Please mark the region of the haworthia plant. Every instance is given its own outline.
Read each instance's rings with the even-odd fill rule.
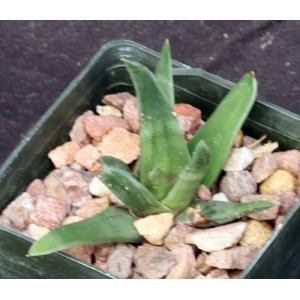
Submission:
[[[180,131],[177,121],[172,111],[172,107],[165,94],[162,90],[155,75],[148,69],[144,66],[136,62],[132,62],[126,61],[126,65],[133,82],[137,95],[141,120],[140,134],[141,144],[141,153],[139,165],[140,182],[151,191],[154,195],[161,194],[161,189],[164,189],[164,186],[157,185],[157,182],[153,183],[153,180],[150,175],[153,170],[159,168],[162,174],[164,174],[169,182],[173,183],[178,175],[189,161],[190,157],[184,138]]]
[[[131,61],[124,61],[134,85],[138,100],[141,126],[140,125],[141,152],[140,159],[136,165],[133,172],[121,161],[112,157],[102,157],[99,161],[102,166],[102,170],[98,177],[123,203],[130,212],[115,207],[111,207],[91,218],[84,221],[60,227],[52,231],[33,245],[29,251],[29,255],[43,255],[78,245],[103,243],[108,242],[139,242],[141,238],[133,225],[134,218],[165,212],[171,212],[177,215],[176,222],[197,222],[206,226],[218,225],[228,222],[252,212],[268,208],[274,204],[267,201],[240,204],[213,202],[193,201],[192,207],[186,208],[191,204],[196,188],[201,182],[210,185],[214,182],[221,170],[237,133],[246,117],[254,101],[256,93],[256,82],[254,77],[250,74],[245,75],[226,97],[208,121],[196,134],[189,144],[186,144],[173,111],[174,97],[170,50],[169,43],[165,42],[155,74],[141,64]]]

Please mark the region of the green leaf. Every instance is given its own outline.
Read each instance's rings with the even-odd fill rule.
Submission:
[[[150,175],[153,170],[159,168],[167,177],[171,185],[190,159],[189,153],[177,121],[173,113],[171,104],[167,101],[165,95],[157,81],[156,77],[144,66],[135,62],[125,61],[125,63],[134,85],[138,100],[141,120],[140,136],[141,142],[141,153],[139,169],[140,179],[143,185],[156,195],[161,195],[165,187],[163,182],[161,186],[157,186],[157,181],[153,182]]]
[[[206,227],[219,225],[228,223],[247,215],[255,212],[270,208],[275,204],[270,201],[258,201],[246,203],[235,203],[220,201],[214,201],[194,200],[193,206],[188,208],[178,215],[175,220],[175,224],[184,223],[194,225],[198,227]]]
[[[174,87],[173,83],[172,66],[171,56],[170,45],[168,40],[165,41],[165,42],[161,53],[159,62],[156,69],[156,74],[157,80],[162,90],[165,94],[166,98],[169,102],[172,107],[173,107],[175,103],[174,96]]]
[[[162,199],[168,192],[170,188],[170,184],[167,177],[164,173],[163,171],[158,168],[154,168],[150,173],[149,176],[152,183],[152,186],[154,193],[158,199]]]
[[[139,182],[134,177],[127,166],[120,160],[112,157],[104,156],[100,158],[100,162],[102,166],[102,172],[97,176],[131,211],[137,216],[143,216],[165,212],[171,211],[163,205],[156,197]]]
[[[193,196],[203,177],[208,166],[210,157],[209,153],[209,149],[205,142],[200,141],[197,146],[194,152],[191,160],[180,174],[177,180],[172,188],[169,192],[167,196],[163,199],[162,203],[173,211],[176,212],[180,211],[188,206],[193,198]]]
[[[133,225],[134,217],[124,210],[116,207],[109,207],[102,212],[86,220],[63,226],[55,229],[34,243],[29,250],[28,256],[35,256],[49,254],[57,251],[66,249],[74,246],[112,242],[118,242],[122,243],[128,242],[133,243],[140,242],[141,238]]]
[[[209,187],[213,184],[221,171],[225,163],[234,142],[234,140],[239,130],[247,117],[249,112],[253,105],[256,97],[257,88],[257,84],[253,74],[250,73],[243,76],[241,80],[236,85],[226,96],[209,119],[196,133],[190,142],[188,146],[191,153],[195,150],[196,146],[200,140],[204,140],[210,148],[212,157],[209,166],[202,183]]]
[[[201,209],[201,215],[206,218],[211,222],[218,225],[230,222],[241,217],[249,214],[255,212],[263,210],[270,208],[275,205],[270,201],[257,201],[246,203],[233,203],[221,201],[201,201],[200,205]]]

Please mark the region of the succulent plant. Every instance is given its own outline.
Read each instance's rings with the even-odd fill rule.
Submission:
[[[33,244],[29,251],[28,255],[43,255],[78,245],[112,242],[124,242],[137,243],[141,241],[141,237],[133,225],[133,221],[137,218],[169,211],[177,215],[176,222],[187,222],[196,226],[214,226],[232,221],[252,212],[268,208],[274,204],[267,201],[261,201],[250,203],[221,203],[217,201],[207,202],[194,199],[194,194],[199,184],[212,185],[220,173],[232,147],[235,138],[255,101],[257,86],[255,77],[253,73],[246,74],[226,96],[207,122],[197,131],[191,141],[187,144],[180,130],[179,125],[173,112],[174,100],[174,90],[170,50],[168,40],[164,45],[156,71],[153,73],[146,67],[137,62],[125,60],[124,62],[133,83],[138,100],[141,126],[140,130],[141,148],[141,155],[133,173],[121,160],[108,156],[99,158],[102,170],[98,177],[124,204],[128,210],[122,208],[110,207],[89,219],[57,228]]]

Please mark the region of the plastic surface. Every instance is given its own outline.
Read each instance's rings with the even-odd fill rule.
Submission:
[[[111,42],[103,46],[90,62],[71,83],[26,136],[12,153],[0,169],[0,212],[19,194],[24,191],[27,185],[35,178],[43,178],[52,168],[51,164],[47,157],[48,151],[66,140],[73,122],[77,116],[86,110],[94,108],[102,96],[108,93],[124,91],[133,91],[128,75],[121,61],[122,58],[137,60],[153,69],[157,61],[157,53],[133,42],[120,40]],[[29,258],[25,256],[30,244],[30,239],[0,225],[0,278],[114,278],[108,274],[89,265],[81,262],[63,253],[58,253],[48,256]],[[249,267],[243,272],[242,277],[247,278],[300,278],[300,241],[297,237],[300,227],[300,209],[298,204],[290,214],[283,226],[273,234],[272,238],[258,254]],[[175,95],[177,101],[184,101],[200,108],[207,118],[232,85],[232,83],[199,69],[193,69],[174,60],[174,80],[176,87]],[[255,105],[244,127],[245,132],[257,138],[265,133],[273,140],[278,141],[283,149],[300,149],[300,138],[299,134],[300,122],[299,116],[271,104],[258,100]]]

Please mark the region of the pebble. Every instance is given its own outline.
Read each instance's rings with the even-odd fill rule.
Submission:
[[[64,188],[64,189],[67,193],[68,203],[77,208],[82,206],[84,203],[92,198],[89,192],[88,185],[87,181],[84,178],[81,173],[73,169],[69,168],[63,170],[59,180],[62,184]]]
[[[126,164],[130,164],[138,158],[140,154],[140,140],[139,135],[132,133],[127,130],[123,128],[114,128],[106,135],[104,137],[101,143],[97,147],[102,156],[111,156],[121,160]]]
[[[162,278],[168,274],[173,266],[175,266],[176,262],[176,258],[174,254],[169,251],[164,247],[159,246],[155,246],[148,244],[144,244],[139,246],[136,251],[134,255],[134,263],[136,268],[136,272],[140,274],[145,278],[152,279],[158,279]]]
[[[264,221],[250,220],[247,225],[246,229],[243,236],[240,241],[240,245],[245,246],[252,245],[257,247],[258,248],[262,247],[270,237],[272,234],[273,230],[270,224]]]
[[[99,213],[108,207],[110,203],[109,199],[107,197],[104,197],[100,198],[94,198],[86,201],[85,204],[81,206],[77,211],[76,209],[76,215],[84,219],[86,219],[91,217]]]
[[[61,198],[45,197],[40,197],[36,203],[35,222],[37,225],[45,227],[51,229],[57,227],[62,224],[68,212],[68,208],[67,204],[65,200]]]
[[[101,182],[97,177],[93,177],[89,184],[89,192],[94,196],[98,197],[109,196],[111,192],[104,183]]]
[[[76,142],[72,141],[71,142],[67,142],[62,145],[57,147],[49,152],[48,155],[49,159],[51,160],[55,167],[56,168],[61,168],[61,167],[70,165],[74,162],[75,156],[79,149],[79,145]]]
[[[232,279],[241,279],[241,275],[242,271],[240,270],[231,270],[233,271],[229,271],[229,277]]]
[[[66,191],[60,179],[62,175],[62,174],[61,170],[53,170],[48,174],[44,180],[44,184],[46,189],[46,194],[51,197],[58,198],[66,199],[67,201],[68,196]]]
[[[239,246],[228,249],[213,252],[208,255],[206,260],[206,264],[221,269],[237,269],[242,270],[246,268],[255,255],[258,249],[254,246],[250,245],[251,246]]]
[[[148,242],[154,245],[162,245],[164,240],[164,239],[169,232],[173,224],[174,215],[170,213],[162,213],[160,214],[154,215],[150,215],[144,218],[142,218],[135,220],[133,224],[137,230],[139,234],[143,236]]]
[[[46,194],[46,188],[42,180],[38,179],[36,179],[32,181],[28,187],[27,186],[26,193],[27,193],[32,197],[36,199],[40,197],[41,196],[45,196]]]
[[[212,198],[212,194],[210,190],[207,186],[203,185],[200,185],[198,188],[197,192],[197,196],[202,200],[210,201]]]
[[[206,261],[208,254],[206,252],[202,251],[198,256],[196,260],[196,267],[200,272],[201,274],[205,275],[209,273],[210,271],[214,269],[215,268],[211,266],[207,264],[206,265]]]
[[[135,98],[134,96],[127,92],[121,92],[123,93],[109,94],[104,96],[102,100],[103,103],[109,105],[110,105],[120,110],[122,110],[126,100],[130,99]]]
[[[27,193],[23,193],[20,195],[5,208],[2,214],[3,218],[6,221],[1,221],[5,223],[8,225],[8,224],[14,228],[19,230],[21,231],[25,230],[30,223],[31,223],[33,216],[35,212],[35,200]]]
[[[189,104],[185,103],[176,103],[174,109],[175,114],[176,112],[176,117],[180,119],[184,118],[185,117],[191,125],[187,128],[188,130],[184,132],[187,133],[193,133],[199,128],[201,120],[201,111],[197,108]],[[178,121],[181,122],[183,121]]]
[[[207,252],[211,252],[225,249],[233,246],[239,241],[243,234],[247,226],[247,222],[237,222],[233,223],[216,227],[207,229],[198,229],[193,232],[186,237],[186,242],[190,244],[195,244],[199,249]]]
[[[240,201],[240,202],[245,203],[247,203],[257,201],[264,201],[264,200],[273,202],[274,206],[270,208],[264,210],[249,214],[249,217],[258,220],[272,220],[276,218],[279,212],[280,202],[280,198],[276,195],[260,194],[257,194],[253,195],[247,195],[242,197]]]
[[[123,279],[129,278],[132,273],[132,266],[134,251],[135,249],[132,245],[131,247],[123,245],[119,245],[109,256],[107,260],[107,269],[110,273],[118,278]]]
[[[77,117],[69,134],[71,140],[75,142],[81,147],[88,144],[89,143],[89,139],[84,127],[83,121],[85,117],[94,115],[92,111],[86,111],[85,113],[78,117]]]
[[[32,224],[29,225],[27,229],[27,234],[32,238],[35,240],[38,240],[51,231],[48,228],[40,226],[37,225],[32,223]]]
[[[107,196],[113,204],[114,204],[121,207],[125,207],[125,206],[122,201],[117,198],[107,187],[107,186],[100,181],[97,177],[95,177],[90,181],[89,186],[89,192],[93,195],[97,197],[102,197]]]
[[[71,215],[73,216],[69,216],[63,221],[63,225],[66,225],[78,222],[83,220],[84,219],[80,217],[75,215]]]
[[[100,156],[100,154],[96,148],[89,144],[85,146],[78,151],[75,156],[75,161],[79,164],[83,166],[85,168],[89,170],[92,170],[95,165],[98,164],[97,161],[97,160]]]
[[[298,195],[294,192],[285,192],[278,194],[278,195],[280,199],[280,214],[285,215],[289,212],[292,207],[300,200]]]
[[[186,236],[193,231],[193,228],[187,225],[183,224],[178,224],[170,230],[164,241],[164,245],[170,250],[176,249],[178,247],[184,244],[185,242]]]
[[[136,133],[139,132],[140,126],[140,119],[138,107],[137,100],[135,97],[131,97],[126,100],[124,105],[123,107],[123,111],[124,119],[126,120],[130,127],[132,131]]]
[[[230,278],[228,274],[227,270],[219,269],[215,269],[211,271],[206,275],[206,279],[230,279]]]
[[[102,269],[103,270],[107,271],[107,259],[112,252],[116,249],[117,245],[116,245],[112,243],[104,243],[106,244],[97,245],[94,253],[95,261],[95,266]]]
[[[240,171],[245,169],[253,162],[254,158],[250,150],[246,147],[243,147],[239,148],[233,148],[223,168],[224,171]]]
[[[273,153],[273,156],[277,163],[279,169],[288,171],[290,173],[295,176],[298,176],[300,173],[300,151],[296,150],[288,150],[290,151],[279,152]]]
[[[242,147],[244,142],[244,135],[242,130],[239,130],[239,131],[235,138],[234,145],[237,148]]]
[[[92,255],[94,251],[95,247],[92,245],[85,245],[83,246],[76,246],[65,250],[65,252],[87,263],[91,264],[92,262]]]
[[[212,197],[212,201],[218,201],[229,202],[229,200],[226,195],[227,194],[221,193],[216,193],[218,194],[214,194]]]
[[[169,279],[188,279],[193,278],[195,277],[197,273],[196,266],[196,261],[194,251],[192,247],[188,245],[182,245],[172,251],[176,258],[176,264],[171,270],[167,276],[166,278]]]
[[[96,140],[101,141],[104,136],[112,129],[116,127],[125,128],[125,129],[129,129],[127,122],[123,119],[113,116],[102,116],[94,115],[92,116],[86,116],[83,121],[85,130],[90,137]]]
[[[251,175],[248,171],[243,170],[241,171],[227,172],[225,176],[222,179],[220,185],[220,191],[224,193],[232,202],[239,202],[240,198],[245,195],[254,194],[255,194],[257,189],[257,185],[255,181]]]
[[[260,193],[263,194],[276,194],[284,192],[292,192],[296,190],[297,183],[296,179],[292,174],[287,171],[283,170],[276,170],[273,174],[260,185]]]
[[[277,163],[275,159],[271,153],[266,153],[264,154],[258,158],[256,158],[254,162],[252,167],[251,174],[254,179],[257,183],[260,183],[272,175],[272,174],[277,168]]]
[[[193,123],[193,118],[188,116],[182,116],[178,115],[180,116],[176,116],[177,121],[179,125],[179,127],[182,133],[183,134],[187,137],[189,137],[188,140],[192,139],[190,137],[191,133],[188,133],[192,131]]]
[[[122,114],[120,110],[110,105],[98,105],[96,106],[96,110],[98,114],[98,115],[103,116],[114,116],[120,118],[122,118]]]
[[[196,276],[195,275],[194,279],[206,279],[206,278],[203,274],[202,275],[199,271]]]

